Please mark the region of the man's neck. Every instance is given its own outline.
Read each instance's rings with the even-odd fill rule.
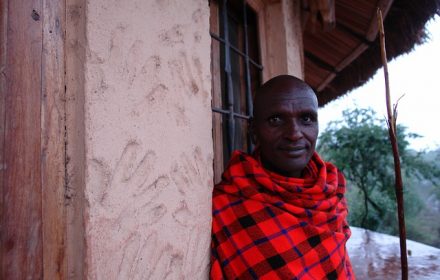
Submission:
[[[266,160],[261,156],[260,155],[261,162],[264,168],[272,172],[282,176],[293,178],[303,178],[303,172],[304,170],[292,172],[282,170],[273,165],[268,161]]]

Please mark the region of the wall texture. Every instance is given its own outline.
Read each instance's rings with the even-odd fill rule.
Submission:
[[[211,88],[210,64],[209,8],[206,0],[154,0],[144,1],[138,0],[116,1],[94,0],[86,3],[85,114],[85,211],[86,275],[91,279],[201,279],[207,276],[209,257],[212,175]]]

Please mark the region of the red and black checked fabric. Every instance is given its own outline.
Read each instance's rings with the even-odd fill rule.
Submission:
[[[304,178],[288,178],[265,170],[255,157],[236,151],[223,175],[221,183],[215,186],[213,194],[212,248],[210,279],[355,279],[346,250],[346,243],[351,233],[346,221],[347,209],[345,197],[345,179],[333,164],[323,162],[317,153],[314,154],[305,171]]]

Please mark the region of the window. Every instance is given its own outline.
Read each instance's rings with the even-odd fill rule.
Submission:
[[[219,182],[221,174],[230,157],[232,151],[239,149],[244,151],[251,152],[253,148],[248,131],[248,121],[252,113],[252,104],[253,94],[261,82],[261,72],[263,68],[260,62],[258,30],[258,18],[256,13],[245,0],[228,1],[222,0],[215,1],[211,0],[210,5],[211,12],[210,25],[210,32],[212,40],[211,48],[212,92],[213,129],[214,149],[214,170],[215,182]]]

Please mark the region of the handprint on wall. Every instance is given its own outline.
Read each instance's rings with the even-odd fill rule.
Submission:
[[[201,94],[203,102],[207,105],[210,100],[210,96],[209,92],[204,87],[202,71],[202,65],[200,59],[194,57],[190,60],[185,51],[181,51],[178,58],[169,61],[168,66],[176,88],[182,89],[182,93],[184,93],[186,98],[192,98]]]
[[[171,173],[171,177],[177,188],[177,189],[184,199],[180,203],[172,213],[173,218],[181,225],[189,226],[203,222],[199,220],[206,217],[203,213],[199,213],[199,209],[210,209],[210,197],[200,199],[200,187],[204,188],[204,187],[208,188],[212,185],[212,181],[206,181],[206,178],[212,178],[209,167],[207,169],[206,159],[203,158],[202,153],[199,147],[196,147],[192,155],[191,156],[185,153],[182,153],[177,163],[173,167]]]
[[[167,205],[156,199],[168,186],[170,181],[167,175],[158,175],[154,173],[154,165],[157,159],[156,155],[153,151],[141,152],[141,146],[135,142],[129,142],[124,149],[113,170],[104,164],[104,160],[95,159],[91,160],[90,169],[93,175],[88,184],[89,192],[88,201],[93,209],[89,209],[90,214],[90,221],[87,228],[91,238],[89,246],[93,247],[97,254],[105,256],[104,258],[92,259],[90,269],[94,270],[92,274],[95,278],[114,277],[120,273],[127,273],[126,268],[121,269],[121,265],[125,266],[131,265],[130,271],[133,275],[137,275],[139,269],[145,270],[147,258],[163,258],[159,256],[151,256],[154,252],[159,251],[166,256],[168,251],[173,249],[169,245],[158,241],[154,230],[150,227],[157,223],[164,217],[168,210]],[[164,258],[161,262],[168,264],[173,258]],[[145,266],[139,267],[136,263],[142,262]],[[134,255],[138,256],[137,260],[132,259]],[[153,245],[155,250],[150,249]]]
[[[208,276],[209,262],[210,224],[209,215],[206,215],[206,210],[211,210],[211,201],[210,192],[212,184],[212,178],[211,169],[206,167],[212,165],[211,161],[203,157],[203,153],[199,147],[195,147],[192,154],[182,153],[179,158],[177,163],[172,168],[170,175],[176,187],[182,198],[180,202],[172,212],[172,216],[176,223],[186,234],[187,242],[185,242],[184,260],[181,279],[202,279]],[[199,194],[207,194],[206,198]]]
[[[100,215],[113,219],[119,219],[124,212],[135,213],[141,212],[145,214],[159,205],[154,205],[154,199],[169,185],[169,176],[163,175],[152,177],[155,162],[157,159],[156,154],[152,151],[147,151],[140,157],[140,145],[135,142],[129,142],[124,149],[113,171],[110,171],[108,167],[99,160],[96,159],[92,160],[92,169],[97,176],[97,184],[92,184],[91,189],[95,196],[94,199],[101,208]]]
[[[154,232],[143,238],[137,233],[126,245],[126,250],[124,251],[124,255],[118,269],[118,279],[132,279],[136,280],[147,279],[181,279],[181,273],[183,261],[183,253],[175,250],[169,245],[161,246],[157,246],[160,242],[157,232]]]
[[[195,225],[189,233],[188,240],[186,247],[185,256],[183,264],[183,273],[184,271],[183,279],[203,279],[207,277],[209,271],[210,249],[210,244],[211,238],[210,231],[210,227],[205,228]]]
[[[93,175],[88,183],[90,211],[90,222],[87,227],[90,238],[89,243],[95,254],[89,266],[95,279],[118,279],[122,276],[126,279],[190,279],[196,275],[201,278],[206,275],[209,261],[210,221],[204,213],[210,206],[210,197],[200,196],[201,188],[211,188],[210,169],[206,168],[209,159],[203,157],[201,149],[196,147],[192,154],[182,153],[175,164],[164,174],[159,175],[154,168],[158,156],[152,151],[142,151],[142,147],[136,142],[128,142],[114,168],[109,168],[103,160],[93,159],[90,163],[90,171]],[[160,237],[158,233],[171,226],[179,231],[178,237],[187,241],[175,248],[171,241]],[[159,196],[166,190],[175,193],[180,204],[168,204],[168,199]],[[206,190],[201,193],[210,194]],[[172,209],[169,205],[175,205]]]

